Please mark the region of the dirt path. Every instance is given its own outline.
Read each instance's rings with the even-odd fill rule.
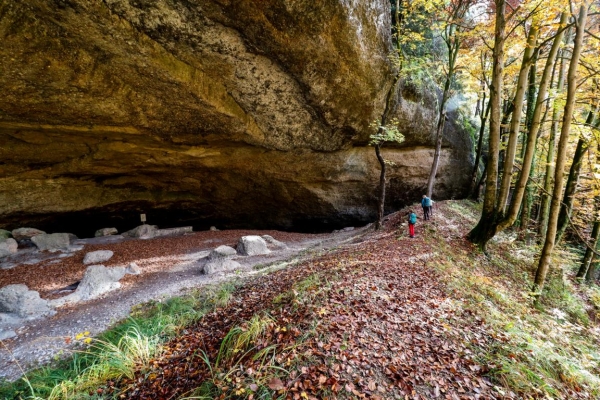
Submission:
[[[50,318],[31,321],[16,330],[17,338],[3,341],[0,350],[0,378],[15,379],[21,375],[21,368],[26,369],[43,364],[73,348],[68,344],[78,334],[88,330],[93,336],[105,330],[117,321],[127,317],[132,307],[140,303],[184,294],[186,290],[220,282],[234,277],[247,276],[258,273],[253,267],[258,264],[271,265],[274,269],[280,264],[308,257],[315,253],[335,247],[365,233],[367,229],[363,228],[330,234],[303,234],[272,231],[238,231],[198,232],[180,237],[158,238],[149,240],[112,238],[80,240],[76,243],[82,250],[66,255],[26,252],[18,259],[13,259],[0,270],[0,287],[13,283],[26,283],[30,289],[39,291],[43,298],[56,298],[60,289],[81,279],[86,267],[82,263],[85,252],[103,249],[114,251],[115,255],[105,266],[116,266],[136,262],[143,273],[137,276],[130,275],[123,279],[121,289],[108,293],[102,298],[59,308],[57,314]],[[236,259],[243,267],[241,272],[225,274],[204,275],[200,273],[198,259],[206,256],[211,249],[223,244],[233,246],[242,235],[259,235],[268,234],[288,245],[288,249],[275,251],[265,256],[241,257]]]
[[[484,325],[471,320],[455,307],[434,267],[435,253],[427,236],[434,228],[442,233],[442,237],[458,246],[466,246],[461,229],[443,216],[444,206],[431,220],[417,225],[415,238],[408,238],[401,214],[392,216],[382,231],[371,232],[324,255],[310,259],[294,268],[283,269],[254,280],[236,291],[229,305],[210,314],[165,345],[161,353],[135,379],[122,382],[127,391],[126,398],[141,400],[163,400],[191,396],[210,395],[215,398],[237,398],[237,393],[275,393],[296,399],[338,398],[485,399],[498,398],[470,346],[474,343],[485,344],[489,338]],[[269,322],[263,325],[264,332],[253,341],[253,348],[241,357],[219,357],[224,338],[234,326],[247,326],[252,317],[268,314]],[[272,349],[267,361],[259,354],[266,349]],[[207,366],[206,358],[219,361]],[[273,371],[285,371],[275,377]]]

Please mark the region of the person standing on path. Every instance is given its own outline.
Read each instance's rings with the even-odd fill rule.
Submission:
[[[424,215],[424,220],[429,220],[431,212],[432,204],[432,200],[424,194],[421,203],[423,209]]]
[[[408,216],[408,220],[409,234],[410,238],[414,238],[415,233],[414,232],[414,227],[417,221],[417,217],[416,213],[413,212],[415,211],[410,210]]]

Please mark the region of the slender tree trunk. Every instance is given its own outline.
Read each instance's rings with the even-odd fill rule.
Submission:
[[[552,122],[549,139],[548,150],[546,161],[546,169],[544,185],[544,191],[542,194],[542,200],[540,208],[541,215],[540,222],[540,237],[545,238],[547,230],[547,225],[550,202],[550,193],[553,185],[555,145],[559,122],[560,111],[556,104],[556,100],[555,98],[552,116]],[[564,57],[561,57],[557,86],[557,95],[563,91],[566,64],[564,61]]]
[[[540,295],[543,288],[550,263],[550,260],[554,246],[563,184],[564,167],[566,158],[566,153],[572,117],[575,104],[577,69],[582,47],[587,14],[587,4],[580,7],[579,17],[576,22],[577,26],[574,44],[567,77],[567,97],[562,122],[561,133],[557,150],[557,159],[554,180],[555,182],[550,210],[547,234],[538,265],[532,291]]]
[[[557,223],[557,233],[555,243],[560,243],[561,240],[568,225],[571,215],[574,198],[576,192],[584,156],[590,144],[581,136],[578,141],[566,185]]]
[[[437,173],[441,151],[443,136],[443,132],[445,124],[446,115],[444,111],[439,117],[439,119],[436,130],[436,143],[432,165],[429,176],[427,186],[427,196],[431,198],[435,181],[435,177]]]
[[[386,172],[387,166],[381,154],[381,144],[376,144],[375,149],[376,155],[380,165],[381,170],[380,174],[379,187],[378,215],[378,219],[376,225],[376,229],[380,229],[384,215],[385,198],[386,190]]]
[[[531,213],[533,205],[534,190],[531,181],[535,173],[536,163],[536,152],[534,152],[528,180],[525,190],[523,205],[521,211],[521,221],[519,227],[519,234],[520,240],[527,242],[529,241],[529,227],[531,219]],[[527,95],[527,109],[525,123],[526,131],[530,132],[532,126],[536,101],[536,95],[537,91],[535,79],[536,77],[536,67],[538,52],[537,49],[532,57],[532,65],[529,71],[529,79]],[[521,159],[524,156],[526,144],[526,135],[523,135],[524,143],[522,150]],[[539,135],[540,129],[538,132],[538,139]]]
[[[521,211],[521,219],[519,232],[520,230],[519,236],[521,240],[528,241],[529,237],[528,233],[528,229],[531,218],[531,212],[533,204],[533,200],[534,194],[533,187],[531,183],[531,178],[533,177],[536,163],[536,157],[535,152],[532,161],[532,167],[530,170],[530,175],[528,183],[525,191],[523,205]]]
[[[499,224],[497,228],[500,231],[512,226],[516,220],[522,201],[529,178],[534,152],[535,154],[537,137],[541,125],[542,109],[547,97],[547,90],[549,85],[552,68],[564,31],[563,27],[566,25],[567,18],[565,13],[563,13],[560,22],[560,29],[555,38],[549,54],[547,60],[540,82],[538,95],[531,123],[531,129],[529,129],[526,149],[522,167],[507,215]]]
[[[589,283],[593,282],[597,277],[597,273],[600,261],[597,260],[597,257],[593,257],[592,261],[586,273],[585,278],[585,282]]]
[[[509,138],[505,156],[502,180],[498,197],[498,211],[500,215],[504,215],[507,200],[511,184],[513,173],[514,162],[518,141],[524,100],[528,82],[529,70],[534,60],[535,47],[538,33],[538,26],[532,26],[528,34],[527,45],[524,54],[521,67],[518,78],[515,96],[513,101],[514,109],[509,130]]]
[[[449,25],[445,39],[449,57],[448,66],[448,70],[446,75],[443,93],[438,112],[438,119],[436,129],[436,145],[431,169],[427,185],[427,196],[431,198],[433,193],[433,189],[435,182],[435,177],[437,173],[441,151],[446,115],[446,106],[450,96],[450,91],[454,78],[456,61],[458,56],[458,52],[460,45],[459,39],[456,35],[456,27],[453,25]]]
[[[594,257],[594,254],[590,248],[586,248],[586,252],[584,256],[583,260],[578,271],[576,275],[577,278],[585,278],[591,263]],[[596,250],[596,251],[600,250],[600,239],[599,241],[600,233],[600,219],[596,219],[593,224],[592,232],[591,237],[591,242]],[[597,206],[595,211],[598,211]],[[596,204],[598,201],[596,199]]]
[[[485,126],[490,110],[490,104],[489,100],[485,108],[485,113],[482,109],[480,115],[481,123],[478,141],[476,153],[476,157],[471,179],[471,187],[469,193],[473,194],[475,192],[477,185],[477,178],[482,152],[483,146],[483,142],[485,130]],[[485,103],[485,93],[482,101]]]
[[[485,252],[487,243],[495,234],[497,213],[496,202],[498,171],[498,163],[500,136],[500,107],[502,88],[504,60],[504,47],[506,36],[505,28],[506,24],[505,11],[506,7],[505,0],[495,0],[496,7],[495,24],[495,37],[492,66],[493,68],[490,95],[491,108],[490,113],[489,150],[488,155],[485,192],[481,218],[478,223],[470,232],[468,236],[472,242],[477,244]]]

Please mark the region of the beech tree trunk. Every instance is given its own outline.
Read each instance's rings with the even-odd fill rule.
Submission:
[[[536,272],[534,283],[532,291],[538,295],[541,295],[549,267],[552,253],[554,247],[563,183],[564,167],[566,159],[566,153],[572,117],[575,104],[577,69],[582,47],[587,14],[587,4],[580,7],[579,15],[576,21],[577,26],[573,49],[567,77],[567,97],[562,122],[561,133],[557,150],[557,156],[554,179],[555,182],[550,210],[548,226],[546,237]]]
[[[471,186],[469,192],[472,197],[477,195],[474,195],[477,185],[477,177],[482,154],[483,146],[483,140],[485,131],[485,127],[487,119],[489,115],[490,109],[490,102],[488,101],[485,107],[485,113],[482,108],[480,115],[481,124],[480,128],[475,161],[471,179]],[[483,100],[484,104],[486,97],[484,93]]]
[[[507,215],[498,225],[497,230],[501,231],[513,225],[517,218],[518,214],[529,178],[534,154],[536,149],[537,136],[541,126],[542,112],[544,104],[547,98],[547,92],[551,76],[552,67],[561,42],[567,20],[567,16],[564,12],[561,16],[559,32],[557,33],[550,51],[540,82],[539,89],[531,123],[531,127],[528,132],[526,150],[520,175],[514,191],[509,209]]]
[[[517,87],[513,102],[514,108],[508,134],[508,142],[505,154],[502,179],[498,197],[498,214],[504,215],[506,205],[512,180],[514,163],[521,123],[521,119],[525,95],[528,85],[527,85],[530,68],[534,60],[534,55],[538,32],[538,27],[534,26],[530,28],[528,36],[527,43],[518,77]]]
[[[531,219],[531,213],[534,201],[534,190],[531,181],[534,175],[536,166],[536,152],[534,152],[528,180],[525,190],[524,199],[521,211],[521,219],[519,227],[519,239],[528,242],[529,238],[529,227]],[[526,131],[530,132],[532,126],[536,101],[536,95],[537,91],[535,79],[536,77],[536,67],[538,52],[536,49],[533,59],[532,65],[529,71],[529,81],[527,95],[527,109],[525,123]],[[524,140],[522,151],[521,158],[524,156],[526,144],[526,140]],[[525,139],[527,135],[523,135],[523,138]],[[540,128],[537,136],[539,137]]]
[[[497,214],[496,203],[500,133],[501,102],[502,84],[504,72],[504,47],[506,36],[505,28],[506,24],[505,11],[506,7],[505,0],[494,0],[496,5],[494,42],[492,68],[492,82],[490,88],[490,101],[491,105],[490,116],[489,147],[488,158],[486,170],[486,185],[481,218],[478,223],[468,234],[469,240],[477,244],[484,251],[489,240],[495,235]]]
[[[540,238],[545,238],[547,230],[547,225],[550,202],[550,193],[552,189],[554,172],[554,159],[556,138],[558,130],[560,111],[558,107],[556,107],[556,100],[555,98],[552,116],[552,123],[549,138],[548,151],[546,159],[546,168],[544,184],[544,190],[540,207],[540,212],[541,214],[539,226]],[[558,75],[557,90],[557,94],[562,93],[564,84],[564,78],[566,71],[566,64],[563,57],[560,58],[560,67]]]
[[[558,219],[557,224],[557,234],[555,242],[559,244],[567,227],[571,216],[574,197],[576,192],[584,156],[590,144],[581,136],[578,141],[567,181]]]
[[[585,278],[592,261],[596,257],[590,248],[586,248],[586,252],[584,256],[583,260],[578,271],[576,275],[577,278]],[[591,237],[591,242],[595,249],[599,252],[600,240],[599,241],[600,234],[600,219],[596,218],[593,225]],[[598,204],[598,199],[596,199],[596,204]],[[598,211],[598,207],[596,207],[596,212]]]

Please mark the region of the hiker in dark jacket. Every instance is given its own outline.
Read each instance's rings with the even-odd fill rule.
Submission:
[[[414,231],[414,227],[417,221],[417,215],[411,210],[410,209],[408,216],[408,217],[409,236],[413,239],[415,234]]]
[[[432,202],[430,198],[425,195],[424,194],[421,203],[423,209],[424,215],[424,220],[429,220],[431,212],[432,204]]]

